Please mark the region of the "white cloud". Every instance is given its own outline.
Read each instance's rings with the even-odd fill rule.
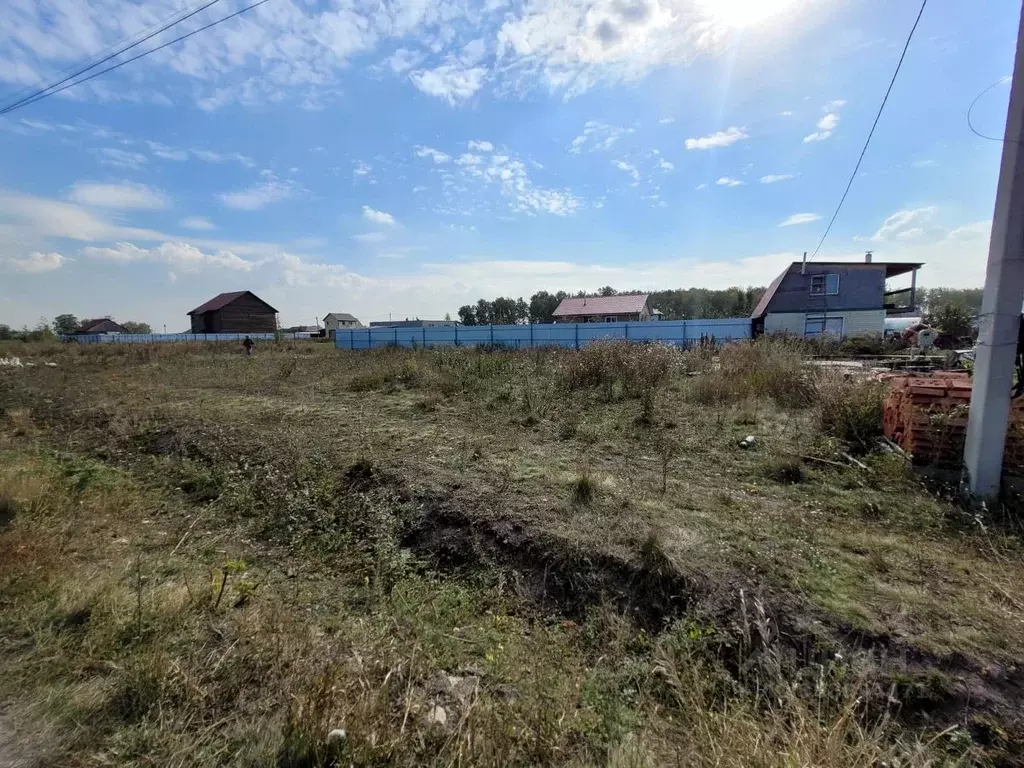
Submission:
[[[411,74],[410,79],[417,88],[427,94],[441,99],[453,106],[472,97],[483,85],[487,70],[481,67],[464,68],[454,64],[445,64],[430,70],[420,70]]]
[[[163,263],[186,272],[196,272],[205,267],[218,267],[238,271],[251,271],[257,264],[246,260],[231,252],[222,250],[214,253],[205,253],[195,246],[181,242],[166,242],[154,248],[145,249],[128,242],[119,242],[113,247],[97,247],[89,246],[82,249],[82,254],[88,258],[124,263],[147,261]]]
[[[17,272],[32,274],[50,272],[59,269],[69,260],[61,254],[54,252],[49,253],[33,252],[23,258],[8,258],[0,260],[0,264],[4,264]]]
[[[826,105],[824,109],[828,112],[832,112],[838,110],[846,105],[846,100],[833,100]]]
[[[778,225],[780,227],[785,227],[809,223],[819,220],[821,216],[815,213],[797,213],[790,216]]]
[[[621,127],[609,125],[595,120],[591,120],[586,122],[582,133],[572,140],[569,151],[574,154],[579,154],[589,143],[589,151],[609,151],[621,136],[633,133],[635,129],[631,127]]]
[[[493,144],[489,141],[479,140],[470,140],[468,143],[468,149],[472,151],[493,152],[494,148]]]
[[[720,131],[710,135],[702,137],[686,139],[685,146],[687,150],[705,150],[715,148],[727,147],[741,140],[749,138],[744,128],[732,126],[723,131]]]
[[[372,170],[371,166],[361,160],[356,161],[353,173],[355,177],[362,177],[370,174]]]
[[[150,141],[146,141],[146,144],[154,156],[167,160],[180,161],[184,161],[188,159],[189,155],[188,151],[171,147],[158,142]]]
[[[464,153],[457,158],[455,162],[459,165],[480,165],[484,160],[482,156],[469,153]]]
[[[937,210],[933,205],[920,208],[901,210],[887,217],[880,227],[870,239],[874,241],[883,241],[893,237],[906,236],[906,232],[915,229],[919,229],[921,224],[928,222],[936,214]]]
[[[102,164],[118,167],[138,170],[148,163],[148,159],[145,155],[116,148],[102,148],[98,152]]]
[[[270,204],[283,201],[293,197],[296,191],[295,186],[291,182],[274,179],[270,179],[264,182],[253,185],[245,189],[219,194],[218,197],[224,205],[237,210],[253,211],[261,209]]]
[[[675,167],[673,163],[663,158],[659,160],[659,167],[661,170],[668,171],[674,170]]]
[[[399,48],[390,56],[386,60],[386,62],[394,73],[400,75],[413,69],[421,63],[426,56],[421,52],[414,51],[404,48]]]
[[[437,164],[443,164],[448,162],[452,159],[449,155],[436,149],[429,147],[418,145],[414,149],[416,156],[422,158],[429,157]]]
[[[806,143],[825,140],[831,137],[839,121],[839,115],[834,111],[846,103],[843,101],[834,101],[825,107],[826,113],[819,121],[817,125],[817,131],[803,138],[803,142]]]
[[[701,183],[694,188],[697,190],[701,190],[706,189],[708,185],[705,183]]]
[[[158,190],[143,185],[126,182],[117,183],[76,182],[68,193],[68,200],[88,206],[125,210],[134,209],[155,210],[167,207],[168,201],[166,195]]]
[[[794,112],[790,110],[786,110],[779,113],[779,116],[784,117],[790,117],[794,115]]]
[[[147,66],[133,69],[132,87],[115,86],[99,80],[69,90],[65,98],[172,103],[164,91],[192,93],[198,107],[213,111],[232,104],[255,108],[286,102],[306,109],[319,108],[342,92],[345,71],[360,57],[379,49],[387,54],[375,69],[412,77],[416,87],[453,104],[463,102],[493,77],[504,94],[539,88],[572,96],[598,84],[637,80],[660,67],[685,66],[700,57],[721,55],[740,31],[711,2],[690,0],[534,0],[514,4],[496,0],[479,3],[438,0],[384,0],[380,2],[277,0],[147,58]],[[156,24],[180,7],[171,0],[157,0],[142,4],[129,0],[48,0],[0,3],[0,28],[7,33],[0,41],[0,79],[20,87],[49,79],[72,62],[86,59]],[[442,62],[432,69],[423,68],[427,55]],[[780,24],[801,21],[792,5],[791,18],[778,20]],[[173,80],[185,80],[185,87],[177,87]]]
[[[912,166],[915,168],[922,168],[933,167],[938,164],[932,159],[923,159],[912,162]]]
[[[759,183],[764,184],[772,184],[792,179],[798,177],[800,173],[790,173],[788,174],[769,174],[759,178]]]
[[[389,213],[377,210],[365,205],[362,208],[363,214],[363,218],[375,224],[386,225],[393,225],[395,222],[394,217]]]
[[[191,149],[191,154],[202,161],[217,164],[233,161],[238,163],[245,167],[250,168],[255,167],[255,162],[250,158],[244,155],[237,153],[220,153],[205,149]]]
[[[637,168],[633,165],[623,160],[619,160],[614,162],[615,167],[619,170],[624,172],[631,176],[636,181],[640,180],[641,176]]]
[[[180,225],[186,228],[196,230],[212,230],[216,228],[214,224],[204,217],[198,216],[193,216],[181,220]]]
[[[664,118],[658,119],[658,123],[663,125],[675,123],[676,118],[672,117],[668,117]]]
[[[736,187],[744,184],[744,182],[740,180],[733,178],[725,176],[718,179],[715,183],[720,186]]]

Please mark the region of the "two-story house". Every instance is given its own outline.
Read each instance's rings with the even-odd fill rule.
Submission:
[[[361,322],[355,317],[349,313],[337,312],[331,312],[324,316],[323,321],[325,327],[326,335],[330,338],[334,338],[336,331],[340,329],[350,329],[363,327]]]
[[[771,283],[752,314],[754,334],[784,333],[799,336],[813,336],[828,333],[841,337],[883,333],[887,314],[906,314],[916,309],[916,278],[920,263],[873,262],[869,253],[863,262],[794,262]],[[910,273],[910,287],[887,291],[886,281]],[[908,298],[904,304],[898,305],[895,298]]]

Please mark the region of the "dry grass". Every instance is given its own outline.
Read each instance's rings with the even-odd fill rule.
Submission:
[[[7,445],[0,494],[15,512],[0,530],[0,563],[1,635],[18,638],[9,664],[0,661],[0,701],[11,701],[21,723],[52,724],[57,762],[82,763],[101,753],[123,764],[220,764],[229,753],[237,764],[324,764],[332,753],[351,763],[558,763],[665,764],[683,755],[698,764],[919,764],[981,754],[967,731],[905,731],[876,689],[888,676],[873,646],[822,666],[820,660],[795,661],[775,626],[818,625],[826,644],[855,630],[927,653],[955,653],[1001,664],[1013,662],[1022,608],[1006,599],[1024,573],[1019,543],[995,529],[981,532],[956,506],[929,493],[894,457],[866,457],[872,473],[794,458],[796,454],[835,462],[845,434],[818,421],[823,387],[791,386],[779,372],[795,365],[786,349],[725,350],[718,365],[702,352],[653,351],[670,362],[652,381],[649,413],[627,358],[609,352],[614,383],[577,376],[573,353],[543,350],[515,353],[458,350],[340,353],[322,345],[262,345],[251,360],[223,347],[70,348],[53,357],[59,367],[24,370],[0,380],[0,448]],[[525,530],[526,540],[496,541],[487,567],[452,575],[409,537],[411,522],[438,506],[464,514],[480,530],[443,550],[462,563],[491,524]],[[571,562],[643,573],[632,589],[654,601],[665,584],[686,584],[688,610],[665,614],[666,625],[637,624],[585,587],[593,572],[557,572]],[[777,368],[696,407],[693,392],[761,357]],[[475,699],[433,689],[431,679],[470,666],[484,671]],[[578,589],[574,597],[540,602],[534,580]],[[536,565],[515,557],[542,545],[557,549]],[[435,699],[449,712],[444,728],[426,722]],[[573,500],[585,465],[590,502]],[[328,746],[326,733],[344,726],[346,742]],[[753,450],[736,447],[748,433],[757,436]]]

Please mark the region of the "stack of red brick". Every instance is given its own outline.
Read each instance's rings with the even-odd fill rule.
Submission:
[[[962,461],[972,387],[971,377],[965,372],[940,372],[932,374],[900,374],[887,377],[892,388],[884,410],[884,434],[912,456],[914,464],[959,469]],[[1013,469],[1024,469],[1024,397],[1013,400],[1004,466]]]

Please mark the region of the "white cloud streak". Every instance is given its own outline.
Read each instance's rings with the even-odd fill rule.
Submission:
[[[169,200],[163,192],[144,185],[127,182],[117,183],[78,182],[73,185],[68,194],[68,200],[87,206],[123,210],[158,210],[168,206]]]
[[[804,224],[811,223],[820,219],[820,215],[813,213],[795,213],[777,225],[780,227],[785,227]]]
[[[725,147],[729,146],[739,141],[749,138],[744,128],[732,126],[723,131],[720,131],[707,136],[686,139],[684,147],[688,150],[706,150]]]

